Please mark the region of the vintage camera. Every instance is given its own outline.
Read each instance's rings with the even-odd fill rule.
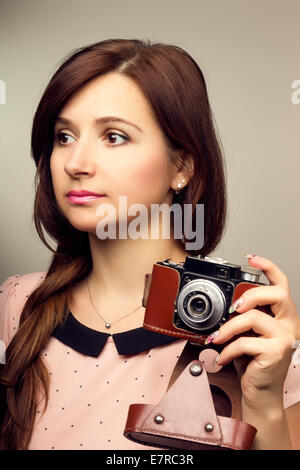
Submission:
[[[153,265],[152,274],[147,273],[145,277],[145,286],[143,298],[143,306],[146,307],[143,328],[153,331],[185,339],[198,343],[203,343],[208,335],[238,313],[229,314],[228,311],[232,303],[237,299],[247,290],[264,284],[258,281],[263,271],[247,265],[241,266],[232,264],[221,258],[216,258],[196,256],[187,256],[184,262],[178,264],[166,259]],[[269,307],[260,307],[260,310],[270,313]]]

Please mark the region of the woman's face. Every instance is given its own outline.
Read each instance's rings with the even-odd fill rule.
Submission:
[[[170,159],[163,134],[150,106],[141,91],[133,81],[119,73],[110,73],[94,79],[85,85],[73,95],[60,112],[54,128],[54,143],[50,161],[50,165],[54,190],[59,207],[71,224],[79,230],[94,233],[100,217],[96,214],[97,207],[101,204],[107,203],[115,207],[118,221],[119,196],[127,196],[127,206],[136,203],[144,204],[148,209],[153,204],[172,203],[173,191],[180,180],[177,169]],[[106,196],[81,204],[73,203],[66,195],[71,190],[77,191],[85,190]],[[129,123],[114,121],[102,122],[98,120],[108,116],[124,119]]]

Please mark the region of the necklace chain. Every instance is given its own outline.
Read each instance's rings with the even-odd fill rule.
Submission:
[[[88,279],[87,280],[87,285],[89,293],[89,296],[94,309],[100,318],[101,318],[105,325],[105,328],[110,329],[112,325],[116,323],[130,315],[143,306],[144,305],[140,305],[133,310],[128,313],[120,318],[111,323],[107,322],[101,315],[96,308],[93,302],[89,286]]]

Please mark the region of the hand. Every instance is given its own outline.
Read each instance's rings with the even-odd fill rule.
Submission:
[[[292,345],[296,339],[300,338],[300,319],[293,301],[290,296],[289,281],[282,271],[272,262],[265,258],[259,257],[249,257],[249,264],[253,267],[260,268],[264,273],[270,282],[270,286],[261,286],[250,289],[242,295],[242,302],[235,312],[241,313],[224,324],[218,331],[216,336],[212,335],[214,344],[221,344],[229,341],[236,335],[252,330],[260,336],[254,337],[242,336],[226,345],[219,356],[218,365],[224,365],[233,360],[240,376],[244,403],[253,408],[262,408],[282,404],[283,387],[293,352]],[[254,307],[269,305],[274,317],[260,311]]]

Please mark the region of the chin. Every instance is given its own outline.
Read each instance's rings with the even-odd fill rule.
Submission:
[[[78,215],[76,216],[70,217],[70,215],[65,214],[65,216],[68,220],[71,225],[76,229],[83,232],[87,232],[96,233],[97,220],[86,217],[87,218]]]

